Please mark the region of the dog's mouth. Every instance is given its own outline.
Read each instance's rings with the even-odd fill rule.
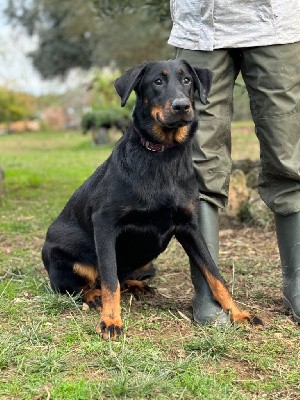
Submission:
[[[155,119],[158,124],[164,128],[171,129],[176,129],[185,126],[189,125],[193,119],[193,115],[186,115],[182,116],[179,118],[174,119],[174,117],[172,118],[165,119],[161,118],[160,114],[158,113],[157,112]]]

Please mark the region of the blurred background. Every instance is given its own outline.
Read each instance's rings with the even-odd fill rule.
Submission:
[[[128,105],[126,109],[120,111],[119,102],[112,83],[123,70],[143,61],[174,58],[174,49],[167,45],[167,41],[171,26],[168,0],[131,1],[59,0],[1,0],[0,5],[0,134],[27,131],[81,129],[85,132],[91,129],[93,144],[99,144],[110,139],[107,130],[113,126],[122,131],[130,115],[134,99]],[[236,100],[234,120],[246,120],[250,119],[248,100],[244,86],[238,77],[235,93]]]
[[[80,128],[82,117],[87,111],[95,111],[93,123],[109,123],[113,120],[119,120],[125,114],[113,116],[116,99],[112,83],[120,72],[133,65],[147,60],[171,58],[174,51],[166,44],[170,25],[168,2],[154,1],[145,2],[139,1],[110,1],[30,0],[26,1],[12,0],[2,0],[0,8],[0,120],[2,133],[47,128],[60,130]],[[109,115],[99,117],[99,107]],[[29,123],[20,123],[26,120],[36,121]]]

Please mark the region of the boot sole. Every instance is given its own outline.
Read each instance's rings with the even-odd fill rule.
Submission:
[[[294,312],[293,308],[288,299],[284,296],[283,297],[283,302],[286,308],[292,312],[293,317],[296,322],[300,324],[300,316],[299,316]]]

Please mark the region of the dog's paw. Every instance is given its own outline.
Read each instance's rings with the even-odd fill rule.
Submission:
[[[105,320],[101,320],[97,326],[96,329],[96,333],[100,335],[106,340],[115,340],[119,338],[123,333],[123,328],[122,321],[120,320],[116,320],[109,319]]]
[[[102,304],[101,295],[101,290],[99,289],[91,289],[87,291],[86,291],[82,296],[85,303],[88,304],[89,308],[93,309],[100,310]]]
[[[101,309],[102,301],[100,296],[95,296],[92,300],[87,303],[88,304],[90,308],[94,309],[99,310]]]
[[[137,280],[127,280],[122,284],[122,289],[125,293],[129,293],[134,295],[134,297],[138,299],[141,295],[153,295],[155,292],[154,288],[153,288],[149,286],[145,283]]]
[[[251,316],[250,323],[250,324],[256,328],[262,328],[260,327],[264,326],[264,324],[262,320],[256,316]]]
[[[232,322],[235,322],[245,324],[249,324],[255,327],[255,328],[259,328],[263,326],[264,325],[262,320],[261,320],[257,317],[252,315],[249,313],[245,311],[240,311],[242,312],[234,313],[230,313],[230,318]]]

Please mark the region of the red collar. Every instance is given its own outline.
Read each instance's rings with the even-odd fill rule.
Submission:
[[[154,152],[162,152],[167,149],[171,148],[175,146],[175,144],[169,144],[153,143],[147,140],[139,133],[141,144],[148,150]]]

